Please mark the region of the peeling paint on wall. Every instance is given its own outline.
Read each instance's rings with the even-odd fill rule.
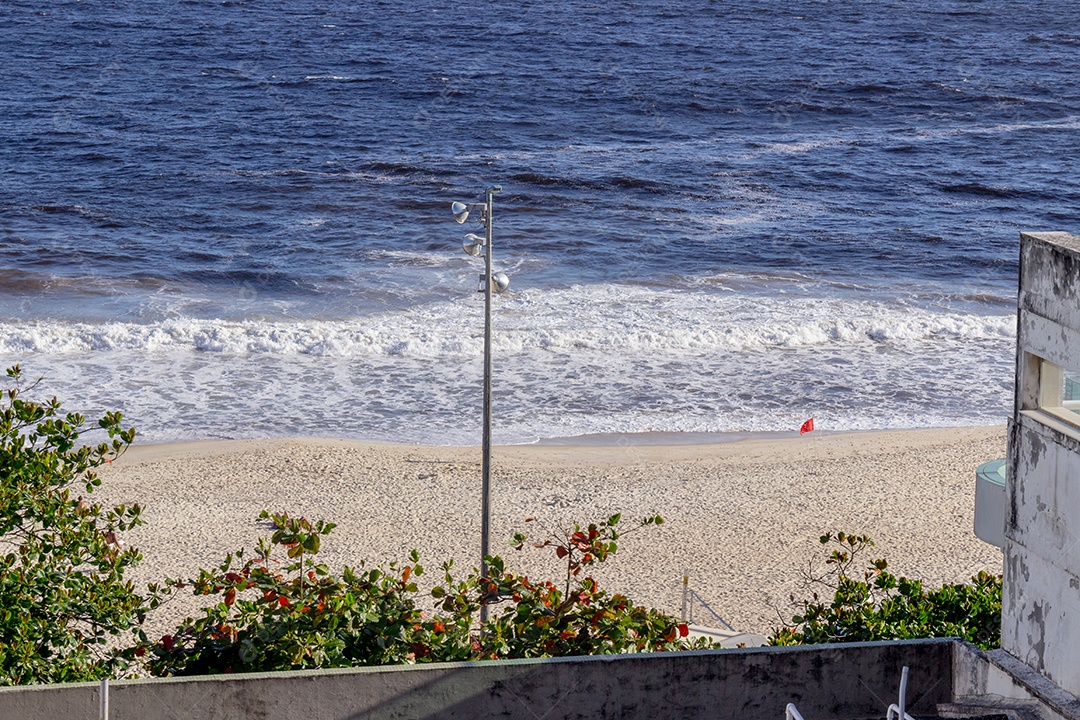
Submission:
[[[1029,457],[1028,462],[1030,467],[1036,467],[1045,455],[1046,451],[1046,445],[1038,435],[1034,433],[1028,433],[1026,438],[1029,449]]]
[[[1037,601],[1033,605],[1032,611],[1027,617],[1028,627],[1037,629],[1037,641],[1031,633],[1028,634],[1028,642],[1030,649],[1029,657],[1033,656],[1036,662],[1033,664],[1029,658],[1026,662],[1040,672],[1045,672],[1046,628],[1044,606]]]

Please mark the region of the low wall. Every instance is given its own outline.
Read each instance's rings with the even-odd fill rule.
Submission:
[[[110,720],[351,720],[363,718],[541,718],[551,720],[578,718],[707,719],[729,718],[782,720],[787,702],[794,702],[807,720],[884,717],[889,703],[896,702],[902,666],[909,665],[908,700],[911,715],[935,714],[936,704],[953,699],[953,640],[922,640],[897,642],[570,658],[231,675],[180,679],[115,681],[110,683]],[[98,718],[100,684],[77,684],[0,689],[0,719]]]

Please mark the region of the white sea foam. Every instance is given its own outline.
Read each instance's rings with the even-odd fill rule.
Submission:
[[[528,287],[497,298],[494,318],[496,370],[497,442],[526,442],[545,437],[600,432],[708,432],[785,430],[814,414],[821,427],[840,430],[993,422],[1010,400],[1015,323],[1012,316],[944,309],[910,295],[889,297],[826,286],[804,279],[728,275],[674,280],[666,287],[611,283],[540,290]],[[29,374],[46,376],[45,392],[70,400],[69,407],[89,413],[122,409],[148,439],[290,435],[325,435],[441,443],[476,443],[484,308],[478,293],[456,299],[424,302],[410,307],[334,320],[234,321],[170,317],[151,322],[74,323],[53,320],[0,324],[0,362],[22,364]]]
[[[803,297],[767,297],[734,293],[660,290],[618,285],[600,285],[541,291],[531,289],[496,301],[496,347],[500,353],[518,353],[595,351],[652,355],[763,351],[772,348],[883,346],[926,347],[945,342],[1003,341],[1013,337],[1016,325],[1011,315],[981,315],[898,305],[894,303]],[[428,358],[476,355],[481,351],[479,302],[442,301],[393,312],[333,321],[231,321],[179,318],[146,324],[113,322],[97,324],[42,321],[24,324],[0,323],[0,353],[93,353],[119,350],[153,352],[167,350],[235,354],[306,355],[345,358],[384,356]]]
[[[497,442],[526,442],[545,437],[600,432],[710,432],[786,430],[813,414],[821,427],[834,430],[953,425],[996,421],[1006,412],[1011,392],[1014,322],[1011,316],[959,312],[888,301],[851,300],[796,292],[772,296],[754,292],[752,277],[726,283],[683,283],[680,288],[659,289],[614,284],[525,291],[497,299],[495,323]],[[0,362],[21,363],[30,375],[46,375],[45,391],[67,399],[80,411],[123,410],[148,439],[289,435],[324,435],[441,443],[476,443],[482,348],[482,301],[477,297],[340,320],[283,322],[170,319],[148,324],[43,322],[0,325]]]

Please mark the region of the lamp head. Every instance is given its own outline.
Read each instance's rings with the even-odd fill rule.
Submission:
[[[494,293],[501,293],[506,290],[510,282],[509,278],[505,273],[494,273],[491,277],[491,291]],[[486,284],[485,274],[481,273],[479,279],[478,292],[485,292]]]
[[[467,219],[469,215],[469,208],[465,203],[457,202],[453,202],[451,209],[455,219],[459,224],[463,224]]]
[[[472,233],[466,235],[462,246],[465,253],[475,257],[480,255],[483,248],[486,244],[485,238]]]

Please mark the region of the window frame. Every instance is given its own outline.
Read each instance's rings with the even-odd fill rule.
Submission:
[[[1076,384],[1080,390],[1080,371],[1064,367],[1044,358],[1038,357],[1038,381],[1036,397],[1036,409],[1076,427],[1080,427],[1080,399],[1065,399],[1066,389],[1069,383]]]

